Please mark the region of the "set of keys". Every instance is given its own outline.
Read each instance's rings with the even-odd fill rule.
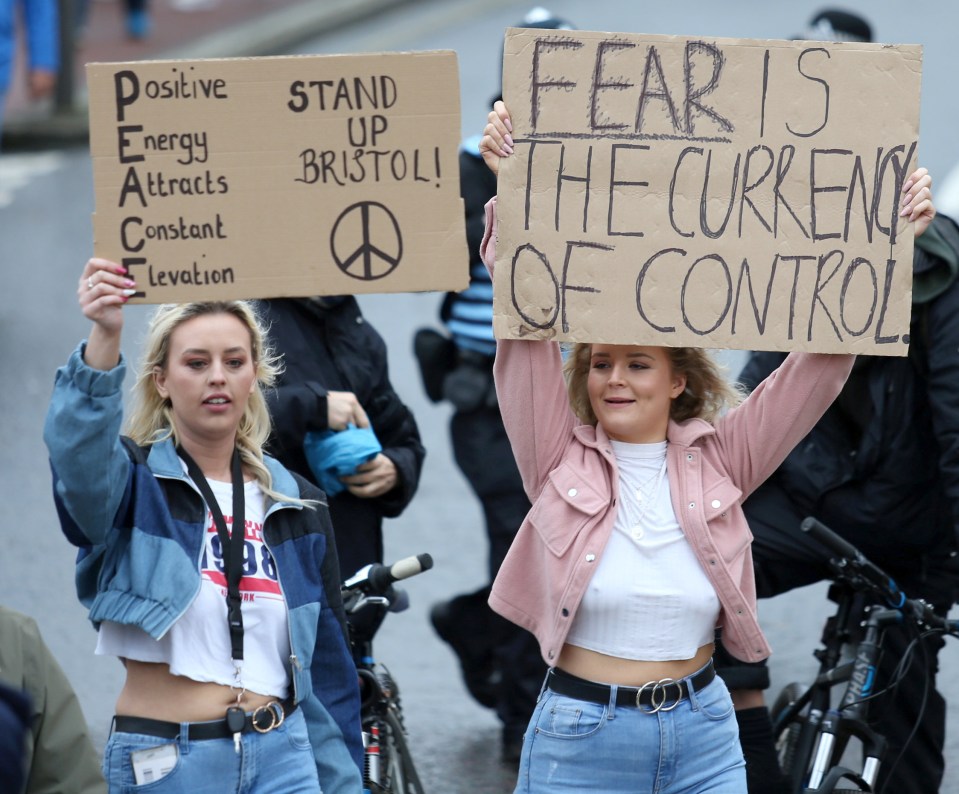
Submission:
[[[233,732],[233,736],[236,754],[239,754],[241,750],[241,736],[246,724],[246,715],[242,708],[237,705],[227,709],[226,714],[226,722],[229,731]]]

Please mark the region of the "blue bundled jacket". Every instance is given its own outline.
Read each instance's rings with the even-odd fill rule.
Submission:
[[[123,361],[111,371],[94,370],[84,363],[82,344],[58,372],[44,431],[53,470],[55,500],[64,534],[78,548],[76,577],[78,595],[96,626],[104,620],[136,625],[155,638],[163,636],[190,605],[200,590],[199,558],[202,552],[206,513],[202,497],[184,473],[173,444],[167,440],[142,449],[121,438]],[[357,675],[350,651],[340,594],[339,567],[324,493],[267,457],[275,491],[321,502],[313,509],[289,502],[268,501],[263,536],[273,556],[288,609],[294,698],[305,714],[324,794],[355,794],[361,790],[362,750]]]

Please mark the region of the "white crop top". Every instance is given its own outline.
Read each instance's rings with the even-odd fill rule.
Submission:
[[[573,645],[620,658],[649,661],[683,660],[692,658],[700,646],[713,642],[720,601],[677,520],[670,499],[665,443],[639,444],[611,441],[619,470],[620,504],[612,533],[577,611],[566,641]]]
[[[219,538],[211,514],[208,509],[205,544],[200,563],[201,585],[197,597],[166,634],[157,641],[139,627],[104,621],[100,627],[96,653],[147,662],[161,662],[169,665],[171,673],[199,681],[230,685],[236,684],[226,612],[226,583]],[[265,498],[258,482],[246,482],[244,491],[246,520],[243,575],[240,584],[244,633],[244,653],[239,684],[245,689],[260,694],[287,698],[291,679],[288,664],[290,649],[286,603],[280,588],[273,560],[263,540]],[[209,480],[210,485],[228,527],[232,533],[232,483]]]

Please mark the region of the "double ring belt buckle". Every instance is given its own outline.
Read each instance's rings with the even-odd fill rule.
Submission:
[[[254,730],[260,733],[267,733],[277,728],[282,725],[285,719],[285,713],[282,704],[277,701],[271,701],[270,703],[257,707],[253,712],[251,719],[251,723]],[[268,725],[261,725],[259,721],[262,715],[267,715],[270,721]]]
[[[681,682],[668,677],[657,681],[651,681],[644,684],[636,693],[636,707],[645,714],[654,714],[660,712],[668,712],[676,708],[682,698],[682,691]],[[650,687],[650,697],[651,707],[647,709],[643,707],[641,700],[643,692]],[[670,686],[676,686],[676,695],[674,701],[666,707]]]

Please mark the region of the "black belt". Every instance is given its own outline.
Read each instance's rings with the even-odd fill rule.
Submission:
[[[699,691],[710,684],[717,674],[711,660],[708,665],[694,675],[677,681],[668,678],[657,681],[648,682],[641,687],[618,687],[615,704],[622,707],[637,707],[649,713],[672,710],[678,703],[689,695],[689,686],[694,691]],[[577,699],[607,705],[610,701],[611,686],[586,680],[556,668],[552,668],[547,678],[547,687],[556,693]]]
[[[282,724],[286,717],[296,711],[297,705],[291,698],[284,701],[273,701],[247,714],[242,733],[254,731],[261,733],[267,733]],[[177,739],[181,733],[181,723],[131,716],[116,715],[113,722],[113,730],[119,732],[149,735],[169,739]],[[203,740],[232,738],[235,732],[230,730],[225,719],[187,723],[189,740]]]

